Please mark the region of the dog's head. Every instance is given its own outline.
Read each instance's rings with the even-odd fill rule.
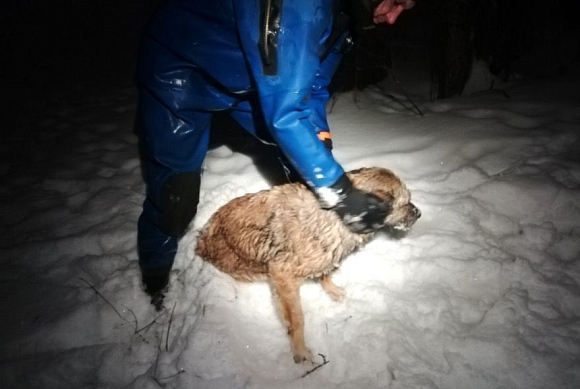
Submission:
[[[387,203],[392,211],[390,212],[385,221],[386,226],[401,231],[408,231],[411,227],[421,215],[420,211],[415,205],[411,203],[411,194],[402,181],[390,170],[383,168],[362,168],[347,173],[353,184],[358,189],[372,193]]]

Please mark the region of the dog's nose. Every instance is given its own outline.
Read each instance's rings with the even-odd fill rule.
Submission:
[[[421,212],[414,204],[410,203],[411,208],[414,215],[415,215],[417,219],[421,217]]]

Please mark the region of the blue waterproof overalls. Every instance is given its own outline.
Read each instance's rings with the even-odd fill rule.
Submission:
[[[265,130],[305,181],[313,188],[332,186],[344,172],[316,134],[328,130],[325,107],[329,97],[327,87],[341,57],[339,48],[346,34],[338,34],[336,5],[334,0],[169,0],[152,16],[142,39],[137,77],[139,91],[138,128],[147,186],[147,195],[138,224],[138,245],[141,269],[145,275],[166,272],[171,268],[177,248],[177,241],[195,214],[199,196],[200,169],[208,147],[210,119],[215,111],[228,110],[244,129],[256,136]]]

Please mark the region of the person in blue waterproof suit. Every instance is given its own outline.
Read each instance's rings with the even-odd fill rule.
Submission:
[[[139,94],[137,125],[143,159],[147,194],[138,223],[138,254],[145,291],[152,296],[152,303],[160,308],[176,252],[179,238],[195,215],[199,199],[201,166],[207,150],[212,112],[228,110],[243,128],[255,136],[266,133],[320,201],[322,207],[336,211],[348,227],[356,233],[365,233],[381,227],[388,210],[372,195],[353,188],[343,169],[330,153],[325,106],[329,98],[327,88],[341,58],[341,49],[347,35],[339,0],[168,0],[154,13],[142,37],[137,75]],[[401,11],[413,5],[413,0],[351,0],[365,2],[374,21],[393,23]]]

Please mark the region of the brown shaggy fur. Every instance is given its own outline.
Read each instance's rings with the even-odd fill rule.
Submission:
[[[312,361],[312,355],[304,340],[304,323],[299,292],[300,286],[307,277],[318,278],[324,290],[335,300],[340,300],[345,294],[344,290],[334,284],[329,275],[347,255],[371,238],[372,234],[353,234],[341,221],[335,212],[321,209],[315,196],[303,184],[296,183],[277,186],[271,189],[236,198],[221,208],[212,216],[199,237],[196,253],[239,281],[252,281],[269,279],[290,337],[295,362]],[[408,230],[420,215],[418,209],[410,203],[410,193],[398,177],[389,170],[380,168],[366,168],[347,173],[356,188],[373,193],[389,204],[392,210],[386,220],[386,224],[397,229]]]

